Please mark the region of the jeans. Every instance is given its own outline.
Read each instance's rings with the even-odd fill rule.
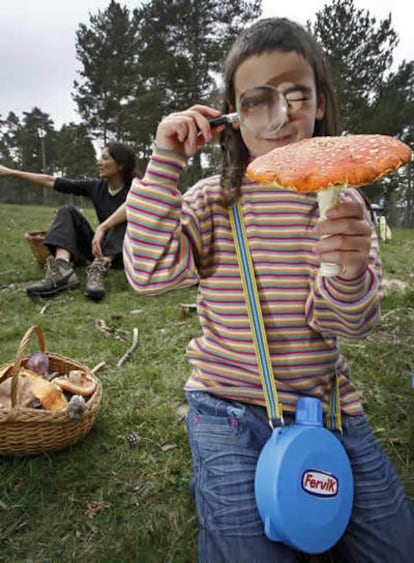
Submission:
[[[254,476],[259,453],[271,434],[265,408],[222,399],[203,392],[187,392],[189,407],[187,423],[193,463],[193,488],[199,525],[199,563],[292,563],[298,561],[298,554],[285,544],[268,540],[263,531],[263,525],[256,507],[254,492]],[[414,560],[414,505],[407,496],[388,458],[375,441],[365,417],[342,415],[343,433],[335,433],[342,443],[350,459],[354,478],[354,502],[350,522],[342,538],[331,550],[335,563],[408,563]],[[294,422],[294,417],[288,414],[284,419],[287,424]]]

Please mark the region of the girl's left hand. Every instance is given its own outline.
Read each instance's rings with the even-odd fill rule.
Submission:
[[[344,268],[339,277],[350,280],[356,278],[363,273],[367,267],[371,245],[372,228],[366,219],[363,206],[357,202],[343,202],[335,205],[327,211],[325,220],[319,222],[315,228],[315,232],[322,237],[315,245],[313,249],[321,262],[336,263]]]

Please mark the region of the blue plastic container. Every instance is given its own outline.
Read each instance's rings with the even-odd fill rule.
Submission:
[[[341,538],[349,521],[352,509],[353,497],[353,479],[349,459],[340,441],[322,425],[322,408],[319,399],[302,396],[297,403],[295,424],[276,428],[261,452],[256,469],[255,482],[256,503],[264,525],[266,537],[274,541],[279,541],[306,553],[320,553],[329,549]]]

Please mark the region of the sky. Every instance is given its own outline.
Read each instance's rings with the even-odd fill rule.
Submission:
[[[80,121],[71,95],[79,66],[75,53],[76,31],[80,23],[89,24],[89,13],[96,14],[98,10],[104,11],[110,0],[68,0],[63,2],[56,0],[0,0],[0,116],[5,118],[11,110],[21,118],[24,111],[31,111],[35,106],[51,116],[57,129],[64,123]],[[414,43],[413,38],[414,2],[408,0],[354,0],[355,8],[367,10],[378,21],[385,18],[391,11],[393,28],[399,36],[399,45],[394,51],[395,65],[404,60],[414,60]],[[287,17],[304,25],[308,19],[312,20],[316,12],[331,0],[263,0],[263,16]],[[137,5],[137,0],[118,0],[122,4],[131,9]]]

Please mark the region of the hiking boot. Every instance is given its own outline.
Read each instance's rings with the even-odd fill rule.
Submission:
[[[91,264],[87,268],[87,278],[85,290],[85,296],[94,300],[102,300],[105,294],[105,277],[111,265],[111,262],[105,259],[95,258]]]
[[[52,296],[62,291],[79,287],[79,281],[73,268],[72,264],[62,259],[57,259],[53,256],[48,256],[45,265],[45,278],[28,286],[26,290],[29,296],[36,296],[47,297]]]

